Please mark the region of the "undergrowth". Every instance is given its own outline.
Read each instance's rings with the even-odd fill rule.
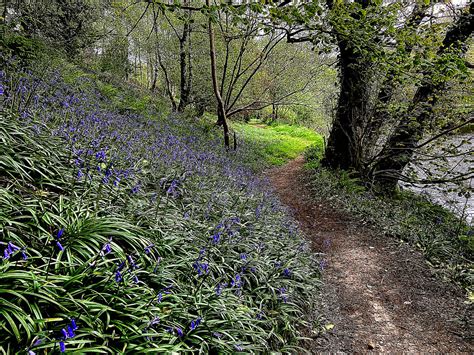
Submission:
[[[0,117],[0,245],[3,255],[0,265],[0,348],[5,353],[44,353],[70,351],[85,353],[155,353],[190,352],[215,353],[297,351],[302,329],[310,326],[307,315],[312,313],[319,277],[317,264],[295,226],[262,181],[254,176],[246,161],[249,147],[227,154],[221,147],[221,139],[195,122],[176,117],[153,121],[132,110],[114,110],[114,99],[121,94],[110,88],[98,90],[91,76],[80,75],[65,82],[62,73],[47,67],[31,72],[17,68],[11,63],[0,75],[0,100],[2,109]]]
[[[233,126],[240,136],[247,142],[251,142],[253,154],[256,155],[255,160],[261,164],[266,161],[267,166],[274,165],[282,165],[292,159],[303,153],[308,146],[321,147],[322,151],[323,141],[322,136],[310,129],[303,127],[283,124],[271,125],[234,123]]]
[[[357,179],[352,177],[346,172],[331,172],[313,163],[310,159],[307,167],[306,182],[311,189],[315,199],[331,204],[336,208],[341,208],[360,221],[368,224],[385,235],[395,237],[405,241],[421,250],[430,264],[441,274],[459,284],[472,294],[474,281],[474,271],[472,267],[474,258],[474,249],[472,245],[472,230],[454,214],[440,206],[431,203],[425,199],[412,193],[401,192],[394,198],[377,196],[364,188]]]

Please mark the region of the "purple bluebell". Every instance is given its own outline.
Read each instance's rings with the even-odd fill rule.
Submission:
[[[157,298],[157,302],[160,303],[161,303],[163,296],[164,295],[160,292],[159,294],[158,292]]]
[[[151,250],[152,247],[153,249],[154,245],[155,244],[151,244],[147,246],[147,248],[146,246],[144,250],[146,254],[150,254]]]
[[[0,84],[0,95],[4,95],[4,89],[3,85]]]
[[[177,327],[175,328],[177,333],[178,337],[183,337],[184,335],[183,330],[179,327]]]
[[[97,160],[102,161],[104,161],[106,157],[106,153],[102,150],[101,150],[97,152],[96,152],[95,156]]]
[[[243,351],[243,349],[241,345],[239,344],[235,344],[234,346],[237,351]]]
[[[195,320],[192,320],[190,325],[190,329],[193,330],[197,328],[200,324],[202,319],[203,318],[199,317]]]
[[[324,259],[319,262],[319,266],[320,270],[324,270],[328,265],[328,262]]]
[[[71,326],[67,326],[67,333],[69,338],[74,338],[75,336],[75,334],[73,328]]]
[[[60,352],[63,353],[66,351],[66,347],[64,341],[60,341],[59,344],[60,348]]]
[[[118,269],[115,274],[115,281],[117,282],[121,282],[122,280],[122,275],[120,271]]]
[[[78,327],[74,318],[72,318],[71,321],[71,326],[74,331],[78,329]]]
[[[193,268],[197,271],[198,275],[200,275],[207,274],[209,271],[209,265],[206,263],[201,263],[198,258],[193,264]]]
[[[110,243],[109,242],[105,244],[102,250],[103,250],[103,254],[106,255],[110,253],[111,253],[112,250],[111,249]]]
[[[279,289],[279,296],[285,304],[288,300],[288,296],[286,292],[287,291],[286,288],[283,287]]]
[[[134,269],[138,268],[138,267],[135,262],[132,256],[131,255],[127,255],[127,259],[129,263],[131,268]]]
[[[64,250],[64,248],[60,242],[58,241],[57,240],[56,244],[59,250],[62,251]]]
[[[242,283],[241,276],[240,274],[236,274],[234,278],[231,281],[231,286],[234,287],[238,288],[242,287]]]
[[[245,260],[247,259],[247,254],[246,253],[242,253],[241,255],[240,253],[240,259]]]
[[[57,233],[56,237],[58,238],[56,239],[60,239],[63,235],[64,233],[64,229],[62,227]]]
[[[61,328],[61,332],[62,334],[64,339],[67,339],[68,338],[68,334],[66,330],[63,328],[62,330]]]
[[[290,277],[291,275],[291,270],[287,268],[286,267],[283,271],[283,275],[286,277]]]
[[[212,242],[215,244],[218,244],[220,240],[221,234],[221,232],[219,232],[215,233],[211,238],[212,238]]]

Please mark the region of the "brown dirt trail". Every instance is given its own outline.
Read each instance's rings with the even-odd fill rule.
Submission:
[[[474,353],[474,344],[467,339],[469,332],[459,319],[469,319],[469,312],[462,291],[455,286],[436,279],[420,253],[402,243],[363,226],[345,213],[334,209],[321,202],[317,204],[310,196],[309,188],[304,184],[302,178],[303,158],[299,157],[286,165],[267,172],[272,184],[281,201],[290,208],[306,237],[310,240],[314,251],[326,253],[327,267],[323,273],[322,306],[323,317],[335,326],[330,332],[307,343],[308,350],[313,353],[326,352],[381,352],[398,353],[402,352],[431,353]]]

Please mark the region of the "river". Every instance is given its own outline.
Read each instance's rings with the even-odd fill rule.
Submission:
[[[405,174],[414,174],[418,179],[447,178],[460,174],[466,174],[470,172],[472,177],[474,170],[474,134],[465,134],[447,138],[440,144],[429,146],[417,155],[417,162],[411,165],[405,170]],[[472,225],[474,221],[474,180],[471,176],[471,178],[460,183],[456,184],[448,182],[437,184],[416,184],[403,182],[399,184],[403,189],[407,189],[426,197],[431,201],[441,205],[449,209],[459,216],[466,219],[467,223]],[[460,188],[464,191],[464,195],[459,193]]]

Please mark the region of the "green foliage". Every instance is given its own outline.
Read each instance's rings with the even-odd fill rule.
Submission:
[[[226,173],[232,164],[246,163],[245,149],[237,151],[232,159],[217,145],[212,131],[190,122],[184,124],[172,118],[146,123],[139,115],[121,116],[124,122],[108,120],[116,113],[106,113],[102,136],[110,154],[116,154],[113,162],[97,162],[93,153],[87,160],[92,166],[86,178],[79,179],[71,142],[61,132],[60,128],[74,119],[64,106],[64,97],[58,99],[59,106],[48,106],[48,125],[40,119],[45,109],[30,108],[27,121],[14,111],[23,95],[13,100],[13,113],[1,112],[0,124],[0,246],[9,255],[0,262],[0,349],[13,353],[34,351],[38,354],[57,352],[60,340],[65,340],[67,351],[85,353],[163,353],[180,352],[231,353],[237,350],[263,352],[297,352],[301,330],[309,325],[306,315],[312,313],[319,275],[316,261],[292,223],[267,191],[258,186],[241,187],[235,176]],[[162,138],[195,141],[208,147],[202,153],[189,151],[191,157],[209,154],[211,158],[200,163],[204,171],[195,171],[179,160],[161,161],[148,148],[157,138],[154,124],[168,128]],[[122,144],[116,138],[135,134],[124,124],[128,120],[135,122],[141,140],[132,155],[136,159],[133,178],[123,180],[117,185],[104,183],[102,170],[112,165],[119,170],[127,160],[119,154]],[[106,110],[115,106],[114,100],[124,94],[123,89],[101,83],[101,92],[111,96],[111,103],[104,96],[99,102]],[[64,339],[61,332],[74,319],[77,324],[76,337]],[[208,271],[200,275],[195,268],[195,262],[207,263]],[[175,179],[181,181],[176,195],[169,191]],[[294,129],[304,140],[312,135],[302,130]],[[80,87],[95,95],[95,84]],[[77,135],[73,144],[84,144],[84,135]],[[170,157],[177,147],[165,146]],[[218,244],[211,241],[218,232],[221,239]],[[192,330],[192,322],[201,319],[199,325]],[[81,82],[83,75],[69,75]],[[242,281],[241,287],[236,285],[237,274]],[[58,95],[63,84],[57,81]],[[216,162],[227,159],[223,167]],[[141,188],[134,191],[138,180]],[[68,94],[74,89],[67,85]],[[85,147],[94,147],[89,141]],[[122,279],[117,279],[118,269]]]
[[[305,159],[306,161],[306,167],[312,169],[319,167],[321,159],[323,158],[324,154],[324,150],[325,148],[323,144],[313,144],[307,148],[304,152]]]
[[[7,58],[10,57],[17,57],[22,63],[26,63],[32,60],[37,58],[39,53],[40,53],[44,47],[41,41],[33,38],[29,38],[19,34],[1,30],[3,32],[0,41],[0,48],[3,56]]]
[[[307,128],[303,127],[277,124],[273,125],[234,123],[234,126],[240,138],[244,139],[246,143],[251,145],[256,156],[254,160],[257,166],[260,165],[260,169],[263,167],[261,162],[265,162],[269,165],[281,165],[301,154],[308,146],[313,145],[320,148],[322,151],[323,141],[322,136]]]

